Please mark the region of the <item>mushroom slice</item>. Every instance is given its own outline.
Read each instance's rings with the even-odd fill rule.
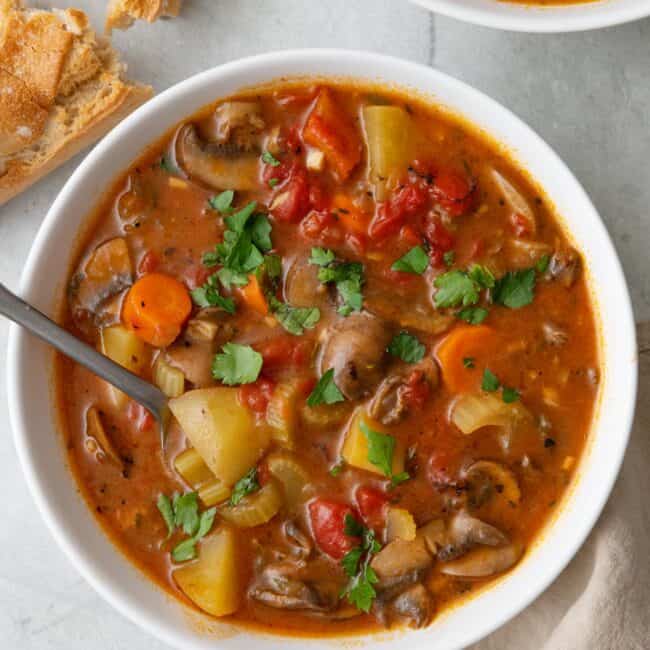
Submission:
[[[124,463],[111,439],[107,433],[98,410],[94,405],[88,409],[86,416],[86,433],[85,445],[87,452],[95,454],[97,458],[105,457],[122,470],[124,467]]]
[[[265,127],[265,122],[262,116],[262,108],[260,103],[256,101],[227,101],[216,107],[214,114],[214,123],[217,141],[224,142],[235,140],[239,146],[251,146],[252,137],[262,131]]]
[[[473,578],[485,578],[506,571],[516,564],[523,552],[523,547],[518,544],[508,544],[510,545],[493,548],[489,547],[482,547],[473,550],[461,558],[440,564],[440,571],[444,574],[458,577]]]
[[[394,599],[390,606],[391,613],[397,618],[406,623],[411,627],[420,628],[426,626],[430,621],[434,610],[432,597],[425,587],[419,583],[408,588]]]
[[[543,256],[551,254],[553,250],[551,246],[545,242],[541,242],[518,239],[510,239],[507,243],[513,266],[517,268],[527,268],[539,261]]]
[[[119,293],[132,284],[133,269],[127,244],[124,238],[119,237],[107,241],[97,247],[91,255],[72,278],[68,290],[72,300],[73,312],[83,311],[95,312],[103,302]]]
[[[202,342],[192,342],[186,338],[176,342],[165,351],[165,359],[167,363],[183,372],[186,380],[192,383],[194,387],[199,388],[213,385],[212,365],[215,347],[212,343]]]
[[[557,251],[552,257],[549,263],[548,270],[550,277],[558,281],[567,288],[570,288],[576,280],[580,265],[580,257],[577,251],[572,248],[568,247],[564,249]]]
[[[519,191],[497,170],[493,169],[491,171],[492,179],[508,205],[516,216],[524,220],[528,231],[532,233],[536,232],[536,221],[534,213],[530,206]]]
[[[497,493],[509,503],[515,505],[519,504],[521,497],[521,493],[517,479],[513,472],[502,464],[496,462],[485,460],[474,462],[466,471],[465,476],[470,484],[475,486],[487,483],[487,490],[490,495]]]
[[[505,534],[495,527],[477,518],[470,516],[466,511],[462,510],[453,517],[449,523],[447,533],[448,539],[454,546],[465,548],[478,544],[482,545],[495,546],[503,545],[508,543],[508,539]]]
[[[423,538],[416,536],[415,540],[409,541],[397,539],[389,543],[373,558],[371,565],[380,581],[379,588],[386,588],[394,585],[398,582],[417,580],[417,575],[431,566],[433,559],[427,548]],[[412,576],[416,580],[411,580]]]
[[[209,307],[200,310],[193,318],[188,321],[184,337],[194,343],[199,343],[216,342],[218,337],[220,341],[225,342],[231,338],[233,333],[233,326],[228,322],[229,314],[221,308],[215,307]]]
[[[347,399],[354,400],[370,395],[382,378],[385,353],[392,334],[387,323],[366,311],[350,314],[328,328],[323,335],[324,342],[320,356],[320,373],[323,374],[332,367],[334,371],[334,382]]]
[[[429,552],[435,556],[437,553],[439,548],[445,544],[447,535],[445,521],[442,519],[434,519],[420,527],[417,531],[416,536],[423,539]]]
[[[299,527],[294,520],[288,519],[284,524],[282,528],[285,537],[289,545],[294,556],[302,558],[307,558],[311,553],[313,549],[313,545],[311,540]]]
[[[229,143],[209,143],[202,140],[194,124],[186,124],[180,129],[176,141],[176,156],[177,162],[190,179],[197,180],[214,189],[219,190],[229,189],[243,191],[250,191],[255,189],[259,186],[258,177],[258,169],[259,151]]]
[[[284,279],[284,295],[286,302],[296,307],[314,307],[324,308],[328,306],[330,292],[328,286],[318,281],[318,267],[309,263],[306,257],[299,256],[294,259],[289,266]]]

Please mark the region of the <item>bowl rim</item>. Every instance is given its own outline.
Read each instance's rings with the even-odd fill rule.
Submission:
[[[38,281],[38,264],[42,249],[51,235],[59,229],[58,216],[69,197],[78,192],[86,176],[92,174],[93,169],[128,132],[176,99],[198,92],[203,82],[216,82],[227,74],[243,75],[260,67],[289,68],[298,62],[320,67],[323,71],[306,73],[306,77],[336,77],[338,73],[329,73],[328,64],[333,63],[342,68],[355,59],[355,70],[363,70],[365,64],[390,70],[412,71],[424,86],[425,78],[463,94],[469,100],[487,106],[525,133],[531,145],[542,152],[590,209],[594,227],[609,251],[614,274],[612,281],[620,295],[622,312],[618,313],[622,345],[632,364],[626,387],[629,399],[618,405],[623,414],[620,436],[612,443],[613,447],[608,456],[609,474],[601,478],[602,489],[591,501],[589,516],[576,526],[572,537],[554,554],[551,568],[528,576],[529,580],[499,615],[476,624],[473,630],[464,630],[449,648],[460,648],[484,638],[524,609],[551,584],[574,556],[594,526],[610,494],[620,469],[630,436],[636,398],[637,378],[636,337],[631,301],[620,262],[607,231],[596,210],[582,187],[558,155],[529,127],[509,110],[480,91],[434,68],[399,58],[371,52],[341,49],[300,49],[274,52],[244,58],[216,66],[173,85],[139,108],[108,133],[86,157],[68,179],[49,210],[32,245],[21,276],[20,294],[28,298]],[[56,505],[46,489],[45,480],[35,471],[26,418],[28,399],[22,387],[24,383],[22,357],[28,348],[29,336],[15,324],[10,327],[7,361],[7,386],[10,421],[18,457],[30,491],[40,513],[57,543],[78,571],[104,599],[129,620],[174,648],[204,647],[192,642],[187,634],[170,623],[126,605],[128,598],[116,578],[109,577],[89,558],[71,530],[58,520]],[[307,644],[324,638],[283,637],[272,637],[283,642],[284,646],[270,644],[270,647],[285,647],[291,641]],[[378,81],[360,72],[349,77]],[[242,637],[253,633],[243,629]],[[347,638],[332,637],[338,643]],[[571,496],[562,507],[567,510]],[[267,637],[254,635],[260,642]],[[383,79],[386,84],[400,85]],[[451,107],[456,112],[463,114],[457,107]],[[541,541],[542,548],[549,531]],[[486,591],[497,590],[496,585]]]
[[[528,33],[564,33],[594,30],[623,24],[641,19],[650,15],[650,3],[646,0],[596,0],[565,5],[529,5],[501,0],[410,0],[411,2],[432,12],[472,24],[503,30]]]

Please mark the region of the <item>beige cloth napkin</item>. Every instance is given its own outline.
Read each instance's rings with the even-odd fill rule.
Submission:
[[[582,549],[551,587],[528,608],[508,624],[471,649],[480,650],[650,650],[650,321],[637,326],[640,367],[637,411],[630,443],[620,476],[602,516]]]

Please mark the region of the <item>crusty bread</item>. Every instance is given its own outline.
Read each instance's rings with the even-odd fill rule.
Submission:
[[[113,29],[128,29],[136,19],[146,20],[150,24],[162,16],[173,17],[178,15],[181,8],[182,0],[110,0],[107,10],[107,17],[105,27],[106,33],[110,34]]]
[[[152,88],[123,80],[124,68],[108,42],[96,36],[83,12],[73,9],[48,11],[24,9],[20,0],[0,0],[0,205],[14,196],[85,147],[97,140],[135,108],[151,96]]]

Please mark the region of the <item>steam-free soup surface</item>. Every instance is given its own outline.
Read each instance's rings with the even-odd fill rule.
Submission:
[[[182,123],[127,171],[107,198],[70,277],[65,323],[73,333],[168,393],[174,419],[164,449],[153,417],[140,406],[69,360],[60,359],[58,379],[70,457],[76,478],[103,528],[136,565],[176,597],[211,615],[290,634],[360,633],[383,626],[427,626],[444,608],[515,568],[560,503],[588,436],[600,379],[595,324],[580,254],[568,242],[544,197],[502,151],[460,121],[396,92],[358,86],[293,83],[223,100]]]

